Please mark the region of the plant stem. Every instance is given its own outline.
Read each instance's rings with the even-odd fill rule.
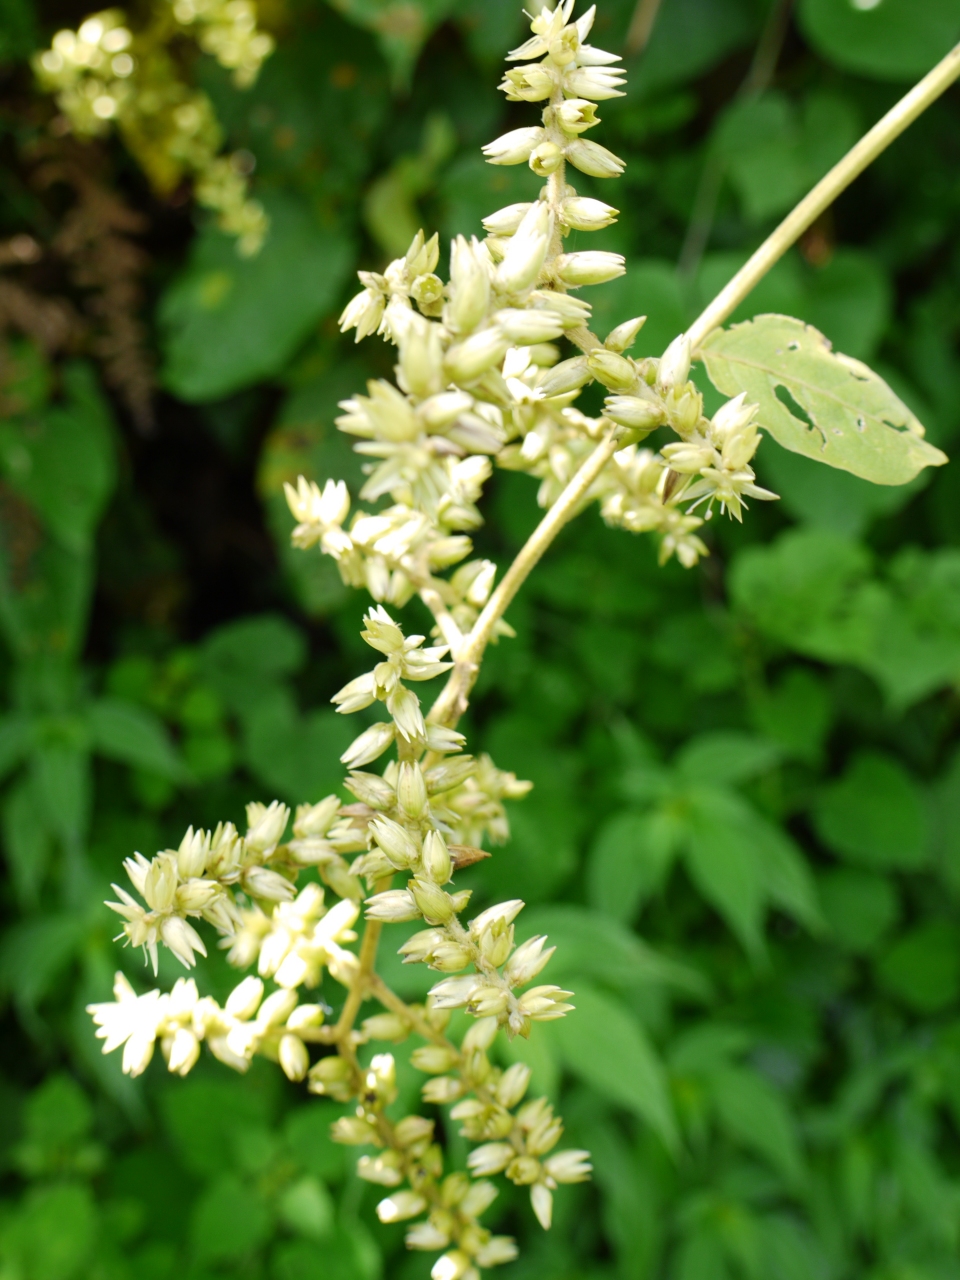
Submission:
[[[347,997],[336,1025],[334,1036],[339,1052],[350,1061],[354,1061],[356,1056],[351,1034],[358,1012],[367,994],[375,971],[377,952],[382,929],[382,921],[366,920],[359,955],[359,969],[355,980],[350,986]],[[389,877],[376,882],[374,893],[385,891],[391,882]]]
[[[692,325],[687,335],[694,352],[711,332],[729,316],[782,256],[850,184],[928,107],[960,76],[960,45],[957,45],[937,66],[891,109],[811,191],[767,239]]]
[[[661,0],[638,0],[630,24],[625,42],[625,56],[632,57],[641,53],[646,47],[652,34],[661,5]]]
[[[530,536],[488,601],[466,639],[457,662],[428,717],[431,722],[453,726],[466,709],[468,698],[478,673],[480,660],[497,624],[526,578],[539,561],[566,522],[573,516],[589,489],[618,448],[621,434],[618,428],[612,428],[586,459]]]

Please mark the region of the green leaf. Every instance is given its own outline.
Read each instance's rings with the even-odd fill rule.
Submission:
[[[245,741],[247,761],[255,776],[276,795],[293,802],[316,801],[341,788],[344,770],[339,758],[358,732],[358,726],[332,710],[317,711],[299,717],[291,697],[279,690],[274,697],[264,700],[247,718]]]
[[[884,80],[910,80],[921,77],[946,55],[960,37],[960,6],[953,0],[884,0],[880,3],[853,3],[848,0],[803,0],[800,10],[801,25],[809,40],[823,56],[843,69]]]
[[[53,740],[37,747],[30,762],[36,795],[48,827],[69,845],[78,846],[83,840],[89,823],[92,787],[89,753],[84,745]]]
[[[690,794],[686,862],[694,884],[711,905],[715,907],[739,939],[747,952],[756,960],[765,952],[761,929],[766,894],[763,869],[756,850],[746,836],[745,829],[749,824],[746,807],[739,798],[722,791],[704,787]]]
[[[18,764],[23,760],[32,741],[34,724],[31,717],[13,713],[0,716],[0,778],[4,777]]]
[[[946,456],[923,440],[923,426],[878,375],[857,360],[832,352],[826,338],[811,326],[787,316],[762,315],[726,330],[718,330],[702,344],[703,359],[712,382],[725,395],[734,396],[741,392],[760,407],[759,422],[783,447],[879,484],[896,485],[908,482],[924,467],[946,463]]]
[[[960,937],[956,928],[943,921],[934,920],[923,924],[897,941],[881,959],[878,972],[884,985],[914,1010],[923,1015],[930,1015],[946,1009],[955,1003],[960,993]]]
[[[682,778],[693,783],[730,784],[745,781],[776,766],[782,754],[777,743],[734,730],[712,732],[690,739],[678,753],[674,762]]]
[[[669,812],[656,810],[646,813],[624,812],[614,815],[602,826],[591,848],[587,870],[589,900],[596,909],[612,919],[628,924],[633,920],[641,904],[659,890],[678,850],[683,831],[682,824]]]
[[[162,722],[151,712],[131,702],[115,698],[104,698],[91,703],[87,710],[87,720],[93,750],[109,759],[141,768],[175,781],[184,781],[186,770]]]
[[[672,1154],[678,1152],[679,1140],[675,1119],[662,1067],[640,1024],[620,1002],[579,981],[574,998],[577,1012],[550,1024],[549,1032],[567,1068],[611,1101],[634,1113],[652,1127]]]
[[[819,878],[819,893],[830,932],[845,948],[855,953],[867,953],[877,946],[897,921],[899,914],[899,904],[896,890],[888,879],[870,872],[843,867],[827,873]]]
[[[35,1013],[38,1006],[49,993],[66,966],[72,961],[86,934],[86,921],[74,914],[54,915],[22,921],[7,931],[0,949],[0,991],[12,996],[22,1016],[33,1025],[37,1024]]]
[[[334,1225],[334,1205],[326,1188],[315,1176],[307,1175],[285,1189],[279,1201],[279,1211],[281,1219],[289,1228],[301,1235],[314,1239],[322,1239],[329,1235]]]
[[[789,669],[779,684],[758,694],[751,709],[754,722],[761,733],[780,744],[787,755],[811,762],[818,760],[833,717],[833,707],[829,693],[822,679],[803,667],[795,666]]]
[[[186,401],[208,401],[278,374],[322,315],[331,308],[350,269],[353,251],[349,240],[335,228],[318,226],[307,206],[291,196],[275,194],[266,201],[272,222],[264,248],[254,258],[240,259],[234,239],[210,227],[196,239],[187,268],[166,291],[159,310],[165,356],[163,379],[168,389]]]
[[[17,1257],[19,1264],[7,1274],[27,1277],[31,1280],[77,1280],[90,1273],[95,1261],[93,1255],[98,1229],[98,1214],[90,1188],[85,1185],[65,1183],[35,1187],[26,1196],[8,1231],[7,1249]]]
[[[201,660],[205,676],[215,691],[232,711],[244,715],[255,708],[263,696],[272,696],[281,679],[299,672],[306,659],[306,641],[303,633],[284,617],[273,614],[262,614],[230,623],[210,633],[202,646]]]
[[[848,858],[871,868],[916,871],[926,865],[929,857],[930,832],[924,801],[913,779],[895,760],[875,752],[858,753],[842,778],[824,791],[813,812],[817,832],[827,845]]]
[[[702,998],[709,993],[709,983],[696,969],[662,955],[626,929],[613,918],[572,905],[545,905],[531,908],[518,920],[519,938],[546,933],[551,945],[558,946],[543,980],[562,983],[575,982],[578,975],[628,991],[647,985],[667,986]]]
[[[63,402],[44,407],[36,417],[10,422],[0,434],[0,461],[11,483],[30,501],[51,533],[69,550],[80,553],[88,548],[95,527],[116,480],[116,467],[111,416],[90,365],[74,361],[63,370]]]
[[[455,0],[329,0],[333,7],[350,20],[373,31],[377,36],[384,56],[392,68],[394,84],[398,88],[406,88],[420,50],[432,31],[455,5]]]
[[[38,800],[33,779],[29,776],[22,779],[6,796],[3,809],[3,833],[4,847],[18,901],[23,908],[36,906],[53,849],[52,833],[42,805]]]
[[[725,1066],[715,1070],[709,1077],[709,1084],[721,1125],[733,1139],[764,1157],[791,1183],[797,1184],[803,1176],[803,1162],[796,1132],[790,1112],[783,1098],[763,1076],[745,1067]]]
[[[269,1213],[264,1202],[254,1189],[242,1183],[232,1174],[222,1174],[200,1197],[194,1209],[191,1227],[193,1251],[200,1262],[221,1262],[242,1259],[267,1240],[270,1232]]]
[[[730,0],[719,5],[713,0],[667,0],[659,14],[646,50],[631,83],[632,92],[645,97],[664,88],[694,79],[754,36],[757,25],[756,10],[744,0]]]

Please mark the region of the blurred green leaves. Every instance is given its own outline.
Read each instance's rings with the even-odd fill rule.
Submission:
[[[885,80],[919,79],[947,54],[960,37],[960,8],[955,0],[924,0],[919,6],[911,0],[803,0],[800,6],[800,18],[804,32],[819,53],[843,69]]]
[[[271,221],[270,233],[262,251],[253,258],[239,259],[231,239],[211,226],[196,239],[187,268],[167,290],[158,313],[164,336],[164,383],[170,390],[186,401],[212,400],[280,373],[310,331],[332,307],[352,265],[353,251],[349,237],[334,226],[320,226],[302,200],[277,192],[266,201]]]

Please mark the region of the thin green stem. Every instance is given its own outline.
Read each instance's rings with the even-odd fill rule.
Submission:
[[[498,623],[519,589],[562,528],[576,513],[588,491],[619,446],[621,432],[612,426],[581,466],[530,536],[488,601],[466,639],[457,662],[429,715],[430,722],[453,726],[465,711],[484,651]]]
[[[694,352],[711,332],[725,321],[782,256],[833,202],[893,141],[960,77],[960,45],[958,45],[922,80],[890,110],[810,192],[767,239],[692,325],[687,334],[691,348]]]

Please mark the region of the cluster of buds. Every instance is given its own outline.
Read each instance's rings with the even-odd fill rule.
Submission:
[[[186,29],[196,26],[198,44],[203,51],[215,57],[220,65],[232,71],[234,83],[241,88],[249,87],[256,79],[263,62],[274,49],[274,40],[268,33],[258,30],[256,5],[250,0],[173,0],[172,11],[177,23]]]
[[[242,919],[235,891],[240,890],[251,898],[272,903],[288,901],[296,894],[287,865],[286,849],[279,846],[289,818],[289,809],[276,800],[268,806],[253,802],[247,806],[248,830],[241,838],[232,823],[220,824],[213,833],[189,828],[177,850],[165,850],[148,861],[140,852],[123,862],[127,875],[146,905],[140,903],[123,887],[112,885],[120,900],[107,904],[126,921],[120,936],[129,944],[142,947],[157,971],[157,944],[162,941],[187,968],[195,964],[195,952],[206,955],[205,946],[188,918],[204,918],[224,936],[233,936]],[[286,875],[276,868],[283,865]]]
[[[34,71],[42,88],[54,94],[69,128],[81,138],[102,134],[114,125],[160,195],[169,195],[186,176],[192,178],[197,202],[215,212],[220,228],[236,238],[241,256],[257,253],[268,229],[267,214],[248,192],[249,157],[244,153],[219,156],[223,135],[208,96],[184,83],[164,45],[169,35],[169,13],[158,15],[151,26],[135,36],[120,9],[111,9],[89,16],[75,32],[66,28],[56,33],[50,47],[33,58]],[[256,11],[250,0],[176,0],[171,13],[180,30],[195,35],[201,47],[234,73],[234,79],[241,87],[251,84],[274,45],[271,37],[256,28]]]
[[[200,997],[194,979],[179,979],[169,994],[154,990],[138,996],[122,973],[117,973],[114,984],[114,1001],[88,1005],[106,1054],[123,1046],[122,1070],[135,1078],[150,1064],[158,1039],[169,1071],[185,1077],[198,1060],[202,1041],[219,1060],[235,1070],[245,1072],[256,1053],[280,1064],[289,1080],[304,1080],[310,1064],[307,1045],[323,1038],[324,1007],[318,1004],[300,1004],[294,991],[281,989],[264,998],[264,984],[259,978],[247,977],[233,990],[222,1008],[210,997]]]

